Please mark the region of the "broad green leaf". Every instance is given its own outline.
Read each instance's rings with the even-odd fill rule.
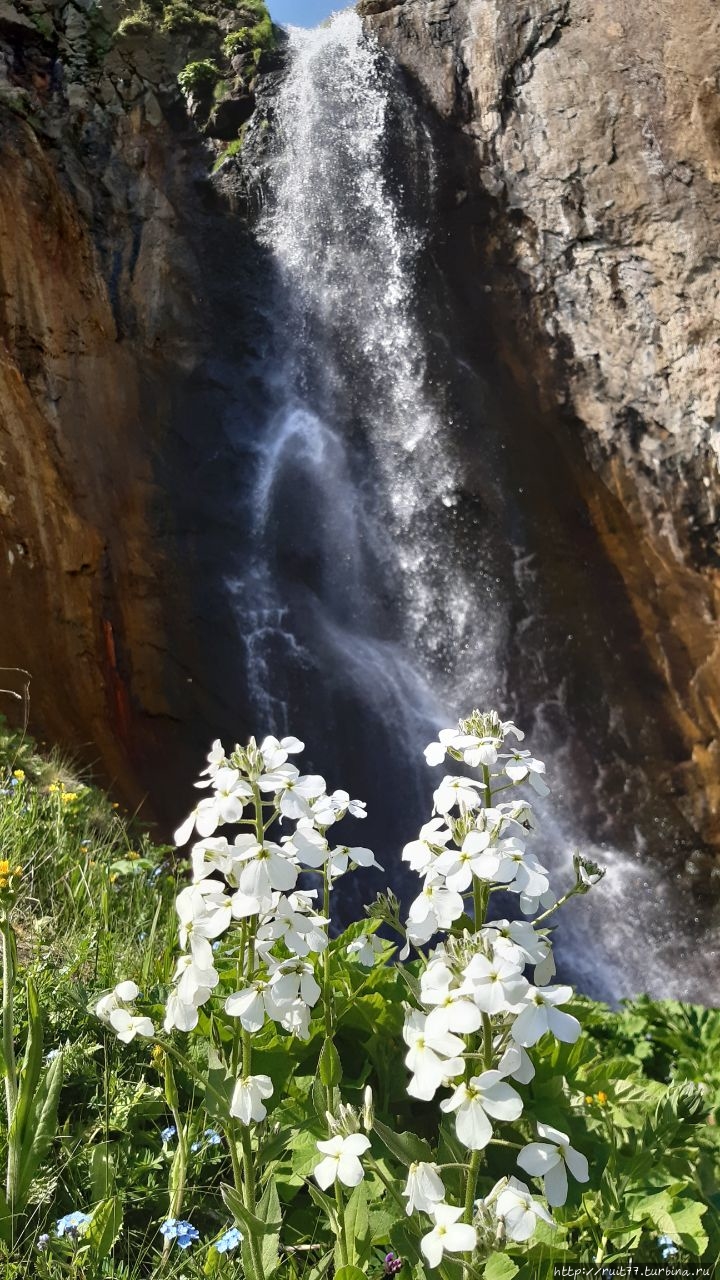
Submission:
[[[10,1166],[15,1165],[19,1172],[22,1159],[22,1154],[42,1067],[43,1041],[43,1028],[36,988],[32,978],[27,978],[27,1000],[28,1034],[22,1067],[20,1072],[18,1097],[8,1135],[8,1145],[10,1149]],[[20,1185],[14,1188],[16,1202],[20,1197]]]
[[[258,1216],[264,1223],[280,1223],[283,1218],[275,1181],[271,1175],[258,1205]],[[263,1270],[266,1280],[274,1273],[280,1262],[279,1247],[279,1231],[263,1236],[261,1247]]]
[[[366,1280],[364,1272],[354,1265],[344,1265],[335,1271],[335,1280]]]
[[[41,1078],[34,1097],[21,1155],[20,1173],[17,1200],[23,1204],[31,1184],[57,1133],[57,1112],[64,1074],[64,1053],[62,1050],[52,1061]]]
[[[266,1221],[246,1208],[238,1192],[233,1188],[225,1184],[221,1188],[222,1199],[233,1216],[238,1227],[245,1230],[258,1239],[267,1234],[279,1233],[281,1226],[281,1221]]]
[[[367,1201],[367,1190],[364,1182],[360,1182],[354,1189],[347,1203],[345,1210],[345,1228],[348,1246],[348,1261],[353,1264],[364,1262],[370,1250],[371,1242]]]
[[[519,1268],[515,1262],[505,1253],[495,1253],[486,1263],[483,1273],[484,1280],[510,1280],[517,1275]]]
[[[110,1144],[102,1142],[93,1147],[90,1159],[90,1175],[91,1203],[96,1204],[109,1198],[115,1189],[115,1173],[111,1153]]]
[[[339,1085],[342,1078],[342,1069],[339,1055],[331,1038],[325,1038],[319,1059],[318,1070],[321,1083],[326,1087],[333,1087]]]
[[[91,1221],[82,1240],[89,1244],[93,1253],[99,1258],[105,1258],[110,1254],[122,1228],[123,1213],[121,1201],[117,1195],[97,1204],[93,1212]]]
[[[424,1140],[409,1132],[396,1133],[376,1119],[373,1125],[374,1130],[390,1153],[409,1168],[413,1163],[426,1162],[432,1162],[433,1155],[429,1146]]]

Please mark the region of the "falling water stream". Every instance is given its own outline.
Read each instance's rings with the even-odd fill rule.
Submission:
[[[244,561],[231,581],[248,675],[247,699],[260,731],[296,732],[306,739],[310,761],[335,785],[350,785],[370,802],[372,839],[394,887],[401,889],[399,850],[428,816],[439,772],[427,769],[421,751],[439,726],[479,705],[513,714],[507,661],[517,593],[529,594],[518,512],[479,525],[462,498],[464,464],[456,445],[450,359],[440,380],[429,344],[434,321],[419,279],[427,271],[426,250],[437,182],[433,139],[393,68],[364,32],[359,18],[349,10],[315,31],[291,30],[288,66],[274,98],[270,159],[262,174],[263,203],[256,231],[271,278],[271,346],[262,363],[262,403],[246,437]],[[636,990],[708,998],[709,946],[692,956],[690,938],[702,928],[684,907],[683,965],[676,965],[665,914],[678,909],[676,883],[647,859],[586,843],[577,823],[570,750],[556,726],[544,736],[541,706],[530,745],[548,760],[548,777],[558,785],[553,807],[545,805],[538,849],[562,880],[576,846],[610,865],[606,884],[593,899],[573,904],[559,942],[566,969],[587,989],[612,997]],[[480,420],[476,427],[490,509],[503,509],[504,445]]]

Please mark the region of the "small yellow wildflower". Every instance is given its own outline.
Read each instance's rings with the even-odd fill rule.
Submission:
[[[57,783],[53,783],[48,786],[48,792],[51,794],[57,794],[61,789]]]
[[[164,1059],[164,1051],[162,1047],[156,1044],[152,1048],[150,1056],[151,1063],[155,1068],[160,1069]]]
[[[0,876],[0,890],[8,888],[8,879],[4,876]]]
[[[66,792],[62,792],[61,799],[64,804],[69,804],[74,803],[78,798],[78,794],[75,792],[70,791]]]
[[[118,873],[114,873],[110,874],[109,879],[110,883],[113,884],[117,881],[118,877]]]
[[[13,771],[13,776],[20,782],[24,781],[26,776],[25,771],[21,769],[17,769]]]
[[[126,855],[126,859],[133,861],[140,859],[140,853],[134,850],[129,850]]]
[[[5,876],[9,875],[10,871],[10,864],[8,860],[0,860],[0,876]]]
[[[13,877],[18,878],[22,877],[23,869],[20,865],[16,865],[12,872]]]
[[[594,1100],[592,1095],[587,1095],[586,1094],[585,1099],[586,1104],[590,1105],[592,1104]]]
[[[599,1091],[596,1096],[597,1103],[602,1106],[606,1104],[608,1100],[608,1095],[603,1091]]]

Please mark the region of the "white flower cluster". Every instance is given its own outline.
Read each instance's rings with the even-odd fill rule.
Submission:
[[[173,987],[166,1002],[165,1031],[195,1029],[201,1009],[221,982],[214,955],[220,940],[234,924],[243,940],[237,966],[246,985],[226,997],[223,1008],[247,1032],[258,1032],[269,1017],[291,1034],[307,1039],[311,1012],[321,996],[312,961],[328,946],[328,918],[317,910],[317,891],[296,888],[301,871],[316,871],[333,882],[354,866],[377,866],[372,852],[364,847],[330,846],[326,832],[346,814],[365,818],[365,805],[342,790],[329,793],[320,775],[302,775],[288,757],[302,752],[304,744],[294,737],[268,737],[258,746],[254,739],[228,756],[219,740],[214,743],[198,786],[211,790],[175,834],[176,844],[187,843],[194,829],[201,838],[191,848],[193,882],[179,892],[176,903],[182,952],[177,962]],[[250,1075],[237,1082],[230,1112],[245,1124],[265,1118],[264,1100],[273,1092],[269,1078]],[[276,820],[294,823],[294,829],[274,843],[266,834]],[[227,824],[242,828],[229,839],[217,831]]]
[[[447,755],[483,772],[481,779],[446,776],[434,794],[436,816],[422,828],[419,839],[406,846],[402,857],[423,879],[423,889],[408,911],[406,952],[427,943],[439,932],[454,929],[454,935],[436,947],[421,974],[418,1008],[408,1009],[404,1026],[410,1095],[428,1101],[443,1087],[453,1091],[439,1103],[441,1111],[452,1116],[458,1140],[472,1152],[482,1151],[493,1138],[493,1121],[518,1121],[523,1109],[522,1097],[508,1080],[528,1084],[535,1072],[528,1050],[547,1032],[570,1044],[580,1035],[580,1022],[561,1008],[573,994],[570,986],[547,985],[555,972],[549,936],[527,920],[484,920],[489,898],[496,889],[517,894],[525,916],[555,904],[547,871],[526,848],[525,834],[534,827],[532,811],[525,800],[495,803],[497,793],[528,781],[538,793],[545,795],[544,766],[527,752],[504,750],[506,735],[523,736],[513,723],[476,712],[456,730],[444,730],[425,752],[429,764],[440,764]],[[465,1252],[476,1247],[477,1227],[464,1221],[462,1210],[447,1204],[441,1179],[433,1166],[419,1165],[407,1182],[408,1212],[418,1209],[432,1217],[435,1225],[421,1245],[429,1266],[438,1266],[444,1252]],[[550,1143],[533,1143],[520,1153],[519,1165],[533,1176],[543,1176],[549,1203],[563,1204],[567,1194],[566,1167],[579,1180],[587,1180],[587,1161],[570,1147],[566,1135],[539,1124],[539,1133]],[[503,1232],[513,1240],[527,1239],[537,1218],[550,1217],[522,1184],[512,1179],[481,1205],[485,1214],[491,1205]],[[475,931],[456,925],[468,913],[475,914]],[[532,967],[532,982],[524,970]]]
[[[101,1020],[111,1026],[119,1039],[125,1043],[129,1043],[137,1036],[144,1038],[152,1038],[155,1033],[155,1029],[151,1019],[146,1016],[134,1014],[131,1007],[140,995],[139,987],[132,981],[122,981],[109,993],[101,998],[94,1006],[94,1012]]]

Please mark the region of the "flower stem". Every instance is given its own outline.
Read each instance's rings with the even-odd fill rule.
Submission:
[[[335,1197],[337,1209],[338,1227],[338,1240],[342,1266],[347,1265],[349,1261],[348,1243],[347,1236],[345,1216],[345,1208],[340,1184],[338,1179],[335,1180]]]
[[[464,1217],[468,1224],[472,1223],[476,1190],[477,1179],[480,1166],[481,1156],[481,1151],[473,1151],[468,1168],[465,1193],[464,1212]]]

